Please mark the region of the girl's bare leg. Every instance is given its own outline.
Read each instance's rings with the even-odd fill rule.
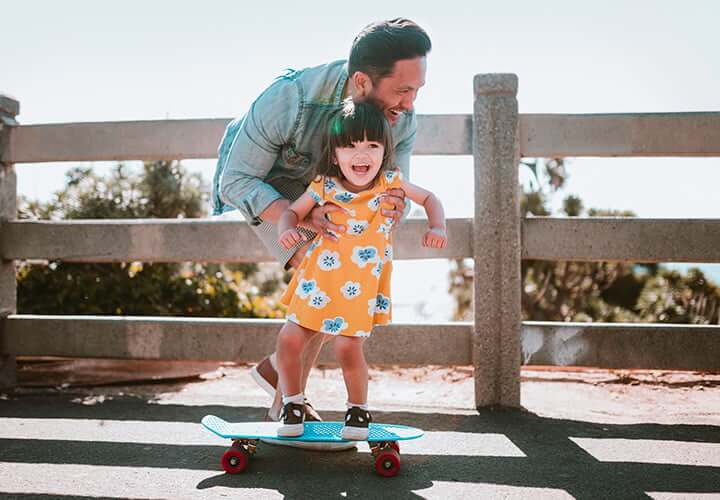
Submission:
[[[363,346],[365,338],[338,336],[335,340],[335,350],[336,358],[342,369],[345,382],[348,394],[348,402],[358,404],[367,404],[368,382],[368,367],[364,355]]]
[[[295,323],[287,321],[280,331],[277,338],[276,359],[279,378],[279,384],[280,391],[276,391],[276,398],[282,395],[290,396],[298,394],[303,391],[302,377],[303,377],[303,366],[302,355],[305,348],[309,341],[317,333]]]
[[[301,384],[301,391],[305,393],[309,375],[312,369],[316,364],[319,354],[324,343],[332,339],[334,337],[318,332],[311,332],[313,334],[307,342],[301,356],[302,369]],[[282,405],[282,390],[275,391],[275,397],[271,407],[275,412],[279,412]]]

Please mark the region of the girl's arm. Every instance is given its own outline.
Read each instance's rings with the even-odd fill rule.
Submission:
[[[419,205],[423,206],[426,212],[430,229],[424,236],[423,241],[424,246],[439,248],[445,248],[447,241],[446,226],[443,206],[438,198],[431,192],[404,180],[400,180],[401,189],[405,192],[406,196]]]
[[[284,211],[278,220],[277,228],[278,232],[278,240],[287,250],[306,238],[296,229],[299,222],[305,218],[315,206],[316,202],[309,193],[305,192]]]

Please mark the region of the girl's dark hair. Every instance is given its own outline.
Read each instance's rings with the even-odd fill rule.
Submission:
[[[343,107],[330,115],[326,132],[323,142],[322,155],[316,171],[313,176],[332,176],[344,179],[340,167],[335,162],[335,148],[340,147],[346,147],[355,142],[367,140],[378,142],[384,146],[384,156],[379,172],[393,168],[394,160],[394,150],[390,126],[381,110],[369,102],[354,103],[352,99],[348,98],[343,103]]]
[[[395,64],[398,60],[411,59],[418,57],[424,57],[431,49],[431,42],[429,36],[421,27],[409,19],[400,18],[376,22],[365,27],[355,38],[352,45],[348,63],[348,74],[352,75],[358,71],[368,74],[374,83],[392,73]]]

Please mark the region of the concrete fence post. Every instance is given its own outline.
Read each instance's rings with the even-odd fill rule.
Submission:
[[[521,323],[521,228],[518,188],[519,170],[517,76],[513,74],[481,74],[474,77],[473,147],[475,190],[474,242],[474,317],[473,350],[476,407],[501,406],[520,407]]]
[[[0,94],[0,391],[12,390],[16,385],[16,359],[14,354],[7,352],[4,335],[5,329],[5,319],[10,315],[16,313],[17,303],[17,295],[15,262],[11,260],[5,260],[2,255],[4,233],[3,228],[8,221],[16,218],[17,210],[16,176],[14,166],[2,161],[10,145],[10,136],[11,128],[17,125],[15,118],[19,113],[19,102]]]

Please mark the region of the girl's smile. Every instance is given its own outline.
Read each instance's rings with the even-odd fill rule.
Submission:
[[[345,147],[337,147],[335,151],[335,156],[345,181],[343,184],[349,191],[357,192],[369,188],[373,183],[382,164],[384,156],[384,147],[380,142],[363,140],[355,142]]]

